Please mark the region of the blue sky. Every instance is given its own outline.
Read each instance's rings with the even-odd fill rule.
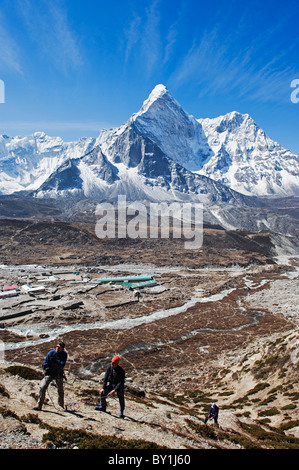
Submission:
[[[196,117],[215,117],[234,110],[251,115],[270,137],[295,153],[299,153],[299,104],[291,102],[291,82],[299,77],[299,36],[298,32],[299,0],[249,0],[245,2],[233,0],[148,0],[0,0],[0,79],[5,83],[5,102],[0,104],[0,133],[9,135],[26,134],[39,130],[66,140],[75,140],[84,136],[96,136],[102,128],[110,128],[124,123],[133,113],[138,111],[156,84],[163,83],[186,111]]]

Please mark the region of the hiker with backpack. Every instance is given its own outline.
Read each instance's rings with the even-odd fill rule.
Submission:
[[[62,410],[64,410],[64,392],[63,383],[64,373],[64,369],[67,359],[67,353],[65,350],[65,343],[61,341],[57,343],[57,344],[55,349],[49,351],[42,365],[45,374],[40,386],[38,401],[37,405],[34,410],[40,411],[44,403],[45,397],[46,392],[51,382],[54,380],[56,381],[58,392],[58,403]]]
[[[208,420],[213,419],[216,424],[218,424],[218,419],[219,409],[215,402],[214,401],[211,405],[208,415],[205,418],[204,423],[206,424]]]
[[[120,406],[119,413],[119,418],[124,418],[125,401],[124,396],[124,392],[125,372],[123,368],[119,366],[120,359],[119,356],[115,356],[112,360],[105,373],[103,384],[103,387],[100,392],[100,405],[95,408],[96,410],[106,412],[106,399],[108,396],[112,396],[116,393],[118,397]]]

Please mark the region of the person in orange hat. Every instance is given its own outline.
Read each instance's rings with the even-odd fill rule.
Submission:
[[[114,356],[111,361],[111,363],[108,367],[105,374],[103,383],[103,387],[100,392],[100,405],[95,407],[96,410],[101,411],[106,411],[106,396],[112,396],[116,392],[118,397],[120,406],[119,415],[120,418],[124,418],[125,401],[124,396],[124,392],[125,372],[123,368],[119,366],[120,358],[119,356]]]

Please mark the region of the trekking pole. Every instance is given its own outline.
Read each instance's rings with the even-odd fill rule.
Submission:
[[[50,400],[55,410],[58,411],[58,410],[55,406],[51,397],[48,389],[47,388],[47,393]]]

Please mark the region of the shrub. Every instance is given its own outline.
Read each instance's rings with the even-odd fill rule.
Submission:
[[[11,417],[17,420],[21,420],[20,419],[16,414],[16,413],[10,410],[5,407],[0,407],[0,414],[5,418]]]
[[[190,420],[186,420],[191,429],[193,430],[202,437],[206,439],[209,439],[217,441],[228,441],[245,449],[249,449],[260,448],[261,446],[248,438],[237,433],[232,433],[216,430],[211,427],[204,424],[197,424]]]
[[[40,380],[44,377],[43,376],[42,372],[39,372],[29,367],[25,366],[10,366],[5,369],[5,371],[6,371],[13,375],[15,375],[19,376],[24,379],[29,380]]]
[[[260,426],[255,424],[249,424],[241,423],[242,428],[246,430],[250,435],[259,441],[262,442],[263,448],[286,449],[299,449],[299,439],[294,437],[285,435],[281,430],[274,430],[268,431],[264,429]]]
[[[43,435],[43,442],[47,442],[51,441],[56,447],[65,448],[76,446],[80,449],[161,449],[165,448],[155,443],[139,439],[135,439],[127,440],[113,436],[101,435],[95,435],[84,430],[70,430],[63,428],[58,428],[46,426],[49,431]]]
[[[10,397],[9,394],[3,385],[0,384],[0,395],[1,395],[8,398]]]
[[[259,392],[270,386],[270,384],[265,382],[260,382],[262,383],[257,384],[254,388],[248,391],[247,395],[251,395]]]
[[[80,391],[80,395],[83,397],[95,397],[99,396],[99,389],[83,389]]]
[[[21,417],[21,421],[23,422],[37,424],[42,424],[42,422],[38,416],[37,414],[28,413],[30,414],[26,415],[25,415]]]
[[[280,429],[283,431],[288,430],[294,427],[298,427],[299,425],[299,420],[291,420],[287,422],[280,425]]]
[[[297,405],[295,404],[288,404],[281,408],[283,410],[293,410],[297,408]]]
[[[186,420],[191,429],[193,430],[202,437],[209,439],[216,440],[217,440],[217,436],[213,428],[205,424],[199,424],[193,422],[193,421],[186,419],[188,420]]]
[[[276,408],[270,408],[272,409],[265,410],[258,413],[258,416],[272,416],[276,415],[280,413]]]

